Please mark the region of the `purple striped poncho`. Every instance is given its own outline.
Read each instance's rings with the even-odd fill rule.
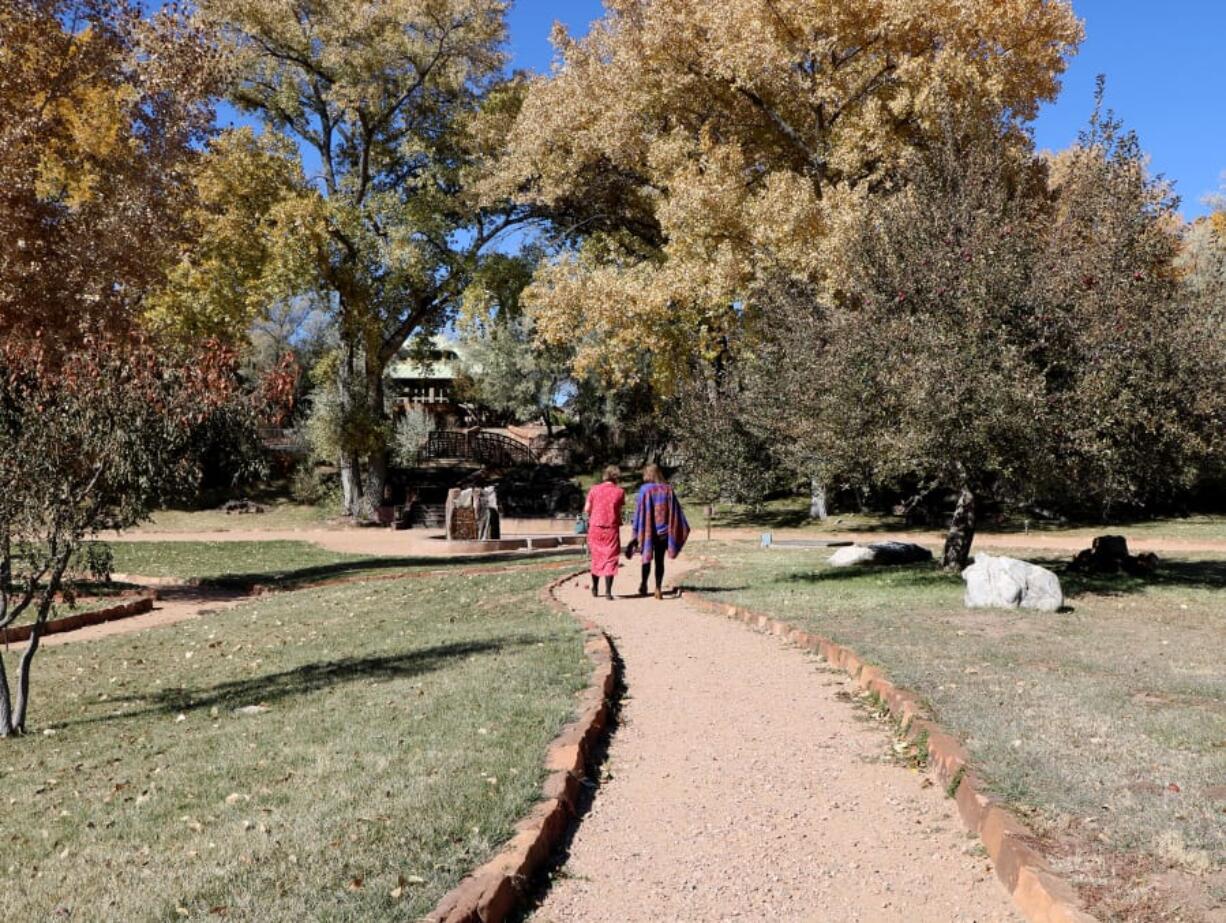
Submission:
[[[654,552],[654,542],[659,538],[667,537],[667,554],[669,558],[676,558],[686,543],[690,529],[679,501],[671,485],[660,483],[646,483],[640,489],[637,496],[632,528],[644,561],[652,560]]]

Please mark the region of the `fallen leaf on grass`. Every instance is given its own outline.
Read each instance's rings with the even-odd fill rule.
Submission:
[[[364,878],[361,876],[352,878],[347,887],[349,891],[357,891],[362,889],[364,885]]]

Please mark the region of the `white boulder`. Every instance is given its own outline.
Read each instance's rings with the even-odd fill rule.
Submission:
[[[844,567],[869,564],[873,563],[875,555],[870,547],[859,545],[851,545],[844,547],[838,548],[829,559],[829,565],[836,567]]]
[[[1064,604],[1062,589],[1058,578],[1053,572],[1021,560],[977,553],[973,564],[961,572],[966,584],[964,601],[966,608],[1021,608],[1052,612],[1059,610]]]
[[[931,551],[917,544],[897,541],[885,541],[866,545],[853,545],[837,549],[829,560],[829,564],[835,567],[889,565],[904,565],[931,561],[933,557]]]

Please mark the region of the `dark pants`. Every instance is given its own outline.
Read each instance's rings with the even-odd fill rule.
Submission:
[[[667,548],[667,536],[656,536],[653,546],[653,555],[655,575],[655,589],[661,589],[663,581]],[[640,591],[645,594],[648,586],[648,581],[652,568],[652,560],[644,560],[641,571]]]

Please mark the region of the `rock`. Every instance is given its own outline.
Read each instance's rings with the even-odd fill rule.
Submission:
[[[829,560],[830,565],[836,567],[859,566],[894,566],[930,562],[933,558],[932,552],[917,544],[893,541],[887,541],[865,545],[853,545],[838,549]]]
[[[1156,571],[1159,561],[1158,556],[1150,552],[1135,556],[1129,553],[1125,536],[1105,535],[1094,538],[1091,549],[1086,549],[1078,553],[1072,562],[1071,569],[1077,572],[1100,574],[1117,574],[1124,573],[1134,576],[1148,576]]]
[[[265,512],[265,508],[261,505],[248,499],[234,499],[226,502],[219,508],[228,515],[233,514],[259,514]]]
[[[966,584],[964,603],[967,608],[1023,608],[1051,612],[1059,610],[1065,604],[1059,578],[1050,571],[1021,560],[978,553],[973,564],[961,572]]]
[[[836,550],[829,560],[830,565],[836,567],[843,567],[872,564],[874,560],[875,555],[871,548],[861,545],[850,545]]]
[[[893,541],[871,543],[868,547],[872,549],[875,555],[874,563],[885,565],[902,565],[929,562],[933,560],[933,553],[922,546],[912,543]]]

